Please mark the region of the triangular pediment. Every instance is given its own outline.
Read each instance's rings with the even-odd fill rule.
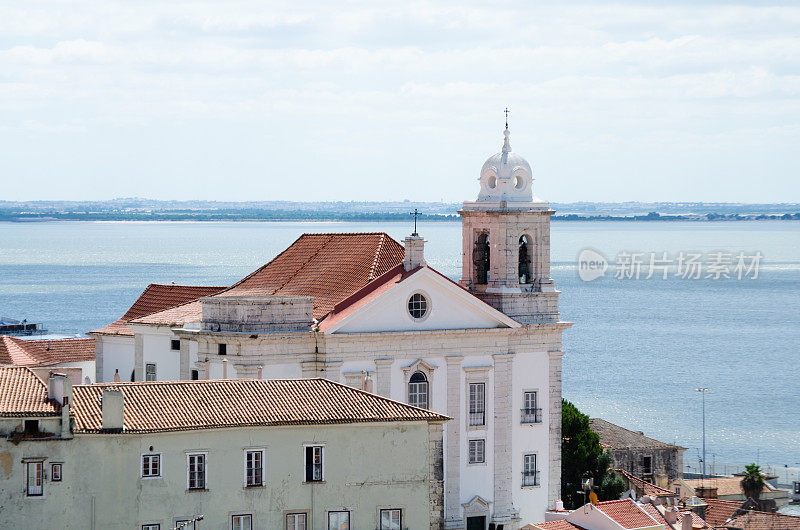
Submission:
[[[466,503],[462,503],[465,514],[477,514],[488,513],[491,502],[485,499],[478,495],[475,495],[471,500]]]
[[[350,305],[339,308],[321,324],[321,330],[327,333],[355,333],[434,330],[513,328],[520,327],[519,323],[484,302],[431,268],[423,267],[410,272],[397,272],[396,276],[385,282],[379,288],[365,294],[361,297],[355,297]],[[409,302],[414,295],[424,296],[426,312],[421,318],[414,318],[409,309]]]

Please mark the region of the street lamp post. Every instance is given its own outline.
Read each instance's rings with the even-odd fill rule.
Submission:
[[[701,387],[696,389],[696,391],[701,393],[702,397],[702,461],[702,473],[701,478],[704,479],[706,474],[706,454],[705,431],[705,393],[712,391],[710,388]]]

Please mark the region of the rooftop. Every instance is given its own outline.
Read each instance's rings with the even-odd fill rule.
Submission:
[[[3,335],[0,339],[0,365],[33,366],[49,366],[62,363],[74,362],[91,361],[95,360],[95,349],[94,340],[90,338],[80,338],[37,340],[29,340]]]
[[[576,525],[565,520],[555,520],[557,521],[552,521],[541,523],[534,525],[527,525],[522,527],[521,530],[533,530],[537,529],[546,530],[584,530],[583,527]]]
[[[59,414],[60,408],[57,404],[47,399],[47,386],[27,367],[14,366],[16,367],[0,367],[0,417],[51,416]]]
[[[613,470],[623,476],[627,481],[643,491],[644,494],[655,497],[676,497],[679,495],[673,491],[662,488],[644,480],[631,474],[623,469],[615,469]]]
[[[686,448],[663,442],[648,437],[639,432],[633,431],[599,418],[592,418],[589,420],[591,429],[598,434],[601,445],[608,448],[615,449],[677,449],[682,450]]]
[[[604,501],[597,503],[596,507],[621,526],[626,529],[632,529],[655,526],[659,523],[653,519],[630,499],[621,499],[623,500]]]
[[[75,432],[91,433],[100,431],[102,426],[101,399],[104,389],[120,390],[124,397],[124,433],[160,432],[249,426],[301,425],[407,421],[447,421],[446,416],[362,391],[333,381],[318,379],[257,380],[224,380],[122,383],[75,386],[73,392],[73,412],[75,419]]]
[[[742,477],[713,477],[702,479],[684,479],[683,482],[693,489],[704,486],[706,487],[717,488],[717,496],[744,495],[741,485]],[[766,483],[762,489],[762,493],[773,491]]]
[[[748,511],[744,513],[736,516],[724,525],[725,528],[733,528],[745,530],[796,530],[800,529],[800,517],[772,512]]]
[[[209,296],[217,293],[227,288],[218,286],[197,286],[150,284],[122,317],[116,321],[104,327],[94,331],[92,333],[111,335],[126,335],[133,336],[133,330],[126,324],[129,322],[140,317],[181,305],[204,296]]]

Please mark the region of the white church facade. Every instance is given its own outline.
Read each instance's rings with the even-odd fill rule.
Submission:
[[[571,324],[560,320],[557,292],[549,271],[549,204],[533,196],[531,166],[511,150],[507,129],[502,151],[488,159],[481,170],[479,198],[463,205],[462,277],[457,284],[426,264],[423,238],[414,232],[401,245],[385,234],[305,234],[273,260],[229,288],[212,288],[196,296],[175,286],[182,302],[164,308],[171,300],[158,299],[148,307],[160,309],[124,320],[125,332],[115,333],[109,326],[95,332],[98,381],[141,380],[248,378],[270,379],[324,377],[447,415],[444,437],[444,528],[514,530],[525,524],[543,520],[545,509],[560,497],[561,379],[562,334]]]

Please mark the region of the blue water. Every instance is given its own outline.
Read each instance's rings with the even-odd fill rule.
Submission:
[[[798,370],[800,339],[800,222],[666,223],[557,222],[552,225],[552,274],[560,291],[562,318],[576,323],[564,336],[564,394],[585,412],[687,447],[686,460],[697,459],[701,430],[700,397],[694,388],[711,387],[706,399],[708,461],[739,463],[754,461],[781,466],[800,462],[800,380]],[[55,223],[0,223],[0,315],[44,323],[50,331],[78,335],[119,318],[149,282],[228,285],[269,260],[304,232],[385,231],[399,240],[409,231],[406,223]],[[589,283],[579,280],[575,263],[580,249],[594,247],[613,261],[619,251],[640,252],[760,252],[765,256],[757,280],[689,280],[683,279],[619,280],[609,276]],[[460,275],[460,223],[422,223],[419,232],[427,238],[426,255],[430,264],[453,279]]]

